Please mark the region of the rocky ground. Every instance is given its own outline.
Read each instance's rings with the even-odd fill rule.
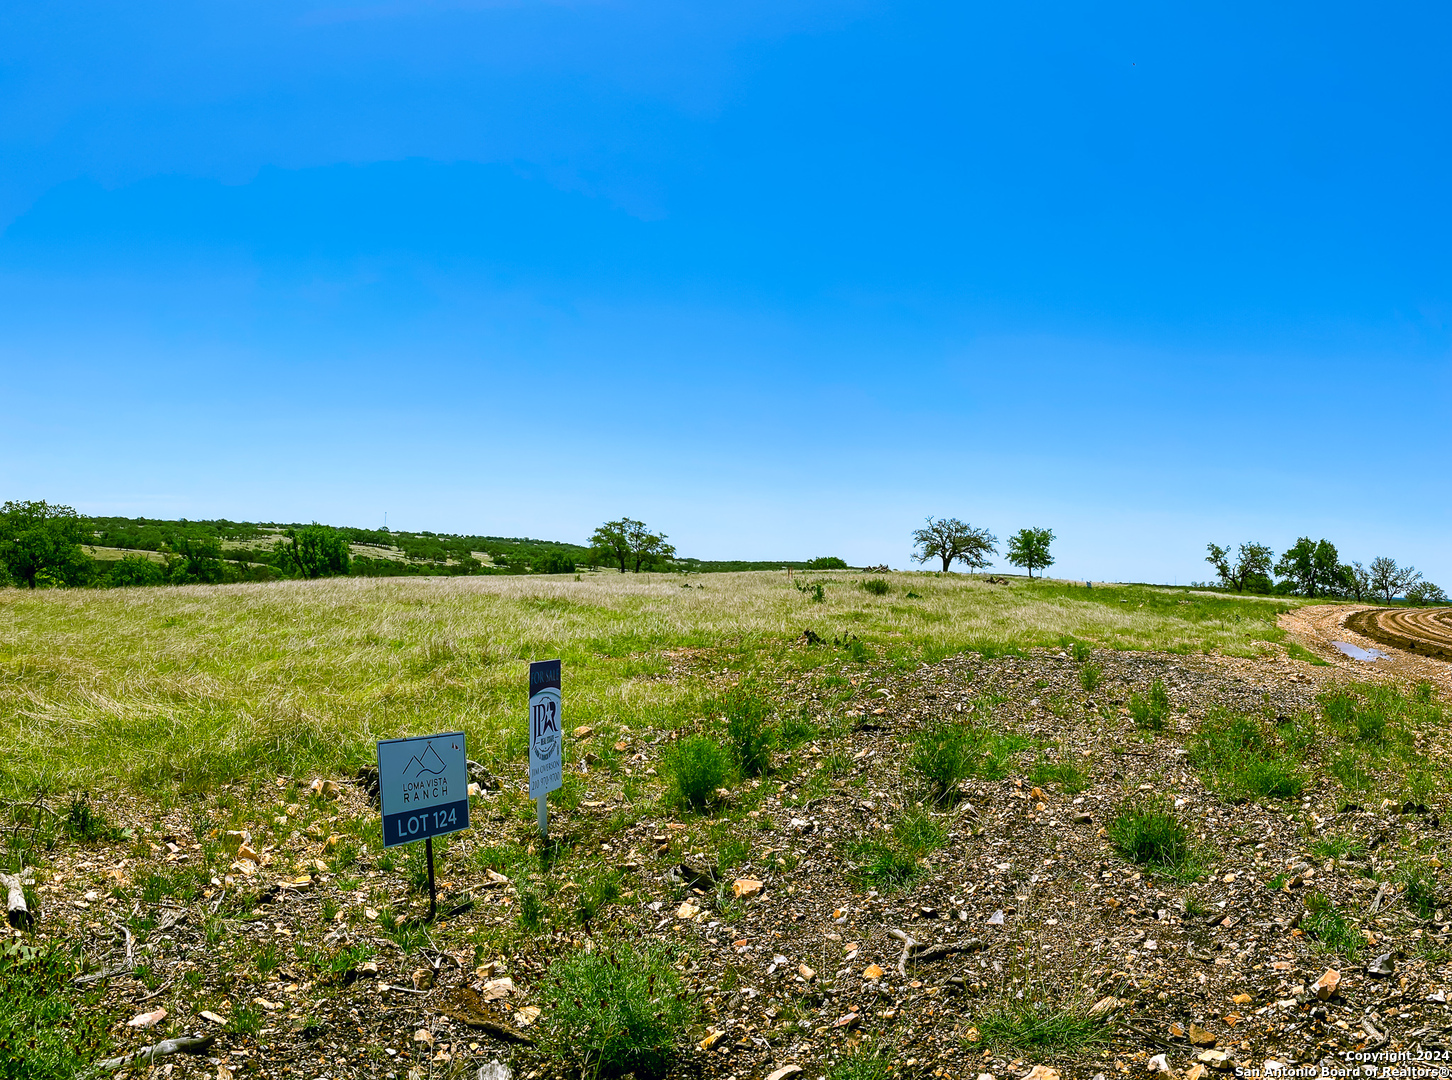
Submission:
[[[1295,801],[1233,802],[1212,793],[1186,756],[1197,723],[1217,708],[1273,717],[1318,713],[1318,695],[1358,673],[1344,664],[1096,652],[1102,684],[1086,691],[1080,661],[1043,650],[1026,657],[956,657],[911,671],[842,664],[780,687],[779,713],[811,718],[816,730],[764,780],[746,781],[712,814],[667,813],[651,800],[664,738],[660,732],[584,731],[573,740],[579,801],[557,808],[553,826],[565,853],[552,862],[529,850],[532,812],[512,775],[475,798],[474,829],[451,845],[441,865],[443,920],[393,926],[425,903],[406,870],[379,852],[366,785],[288,778],[165,807],[113,800],[103,808],[130,836],[56,847],[39,869],[37,937],[81,943],[121,1053],[181,1035],[213,1036],[199,1055],[175,1054],[151,1066],[163,1075],[354,1077],[471,1076],[492,1061],[525,1078],[556,1077],[561,1067],[532,1044],[550,962],[616,934],[668,944],[701,1011],[674,1072],[717,1079],[824,1075],[854,1053],[879,1052],[905,1077],[1076,1077],[1164,1072],[1186,1077],[1283,1063],[1344,1067],[1358,1054],[1445,1055],[1450,1048],[1448,911],[1419,914],[1398,889],[1395,869],[1410,852],[1436,868],[1445,857],[1440,805],[1407,802],[1394,774],[1353,798],[1322,775]],[[905,884],[874,883],[857,872],[862,841],[887,836],[922,797],[904,762],[917,731],[944,718],[982,724],[1026,740],[1001,777],[964,780],[953,798],[923,811],[944,837]],[[1195,837],[1206,872],[1195,881],[1155,874],[1118,854],[1105,831],[1118,809],[1149,796],[1167,799]],[[1002,1037],[1005,1007],[1086,1023],[1067,1045]],[[1311,891],[1348,915],[1354,942],[1334,947],[1302,927]],[[1164,733],[1137,731],[1126,706],[1159,678],[1175,707]],[[704,654],[681,654],[676,677],[723,685],[735,678]],[[622,874],[617,898],[596,910],[582,901],[602,875]],[[1446,733],[1426,732],[1418,751],[1441,762]],[[1449,1067],[1426,1059],[1427,1076]]]

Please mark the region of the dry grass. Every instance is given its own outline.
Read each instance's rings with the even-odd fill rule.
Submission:
[[[821,603],[772,572],[681,577],[674,575],[581,574],[582,580],[554,576],[341,580],[89,591],[0,590],[0,793],[122,785],[151,790],[204,786],[239,777],[348,770],[371,759],[376,738],[460,727],[470,735],[471,754],[507,770],[523,758],[523,688],[528,660],[559,656],[565,661],[568,720],[621,728],[672,727],[712,706],[698,680],[674,680],[672,665],[688,654],[698,666],[799,671],[844,662],[847,655],[829,642],[855,634],[873,656],[907,667],[969,648],[990,652],[1084,640],[1104,647],[1251,653],[1280,638],[1274,619],[1288,602],[1143,587],[1085,589],[1053,582],[989,585],[959,576],[892,574],[889,594],[875,597],[859,587],[861,574],[807,574],[826,585]],[[807,649],[796,640],[810,627],[829,643]]]

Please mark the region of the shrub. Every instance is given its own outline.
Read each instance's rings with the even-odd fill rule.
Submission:
[[[1169,806],[1158,800],[1148,800],[1121,810],[1106,829],[1109,839],[1122,856],[1153,871],[1184,879],[1198,877],[1201,872],[1200,863],[1192,846],[1188,831],[1176,817]]]
[[[166,574],[162,565],[142,555],[127,555],[114,562],[103,580],[108,587],[153,586],[165,583]]]
[[[1166,689],[1161,679],[1155,679],[1147,697],[1142,697],[1137,693],[1132,693],[1129,706],[1131,714],[1137,727],[1145,730],[1162,731],[1170,712],[1171,703]]]
[[[726,702],[727,732],[741,773],[749,777],[761,775],[769,769],[774,732],[766,723],[769,707],[766,701],[749,686],[737,686],[728,696]]]
[[[668,950],[655,945],[638,950],[626,942],[598,942],[595,951],[580,951],[551,965],[545,985],[544,1042],[546,1051],[587,1080],[597,1077],[619,1077],[633,1072],[639,1077],[664,1075],[680,1038],[694,1018],[694,1004],[681,987]]]
[[[848,569],[848,564],[839,557],[819,557],[808,561],[805,565],[806,570],[823,570]]]
[[[730,756],[721,744],[706,736],[691,736],[680,741],[668,755],[664,765],[670,780],[670,795],[674,801],[703,810],[716,796],[717,789],[726,785],[731,775]]]
[[[549,552],[535,563],[533,569],[539,573],[549,574],[572,573],[576,572],[576,563],[574,559],[567,555],[557,552]]]
[[[861,584],[861,588],[872,595],[879,596],[887,595],[891,590],[890,584],[886,579],[880,578],[865,579]]]
[[[1081,668],[1079,674],[1080,685],[1087,692],[1092,692],[1098,688],[1102,681],[1103,670],[1101,665],[1096,662],[1087,662]]]

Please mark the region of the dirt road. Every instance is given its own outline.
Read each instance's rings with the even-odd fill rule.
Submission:
[[[1397,630],[1415,633],[1427,617],[1445,613],[1379,608],[1368,605],[1316,605],[1294,610],[1281,617],[1280,624],[1291,638],[1331,664],[1356,674],[1358,678],[1392,677],[1411,680],[1429,680],[1445,690],[1452,690],[1452,662],[1412,653],[1391,644],[1388,635],[1379,633],[1377,640],[1353,628],[1356,623],[1365,623],[1366,615],[1356,620],[1358,614],[1380,612],[1384,621],[1387,616],[1421,616],[1417,619],[1393,619]],[[1377,649],[1387,655],[1373,662],[1359,661],[1346,656],[1332,645],[1336,640],[1367,649]]]

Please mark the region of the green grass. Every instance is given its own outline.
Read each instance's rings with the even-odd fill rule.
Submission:
[[[544,986],[545,1009],[542,1021],[545,1051],[582,1078],[661,1075],[665,1070],[695,1014],[694,1001],[680,986],[671,951],[658,946],[638,950],[626,942],[597,940],[593,951],[580,951],[550,966]]]
[[[1070,1052],[1107,1040],[1108,1033],[1099,1019],[1091,1016],[1076,1003],[1064,1005],[1037,994],[1026,993],[1022,1000],[1006,996],[1002,999],[974,1011],[973,1019],[982,1040],[990,1046],[1026,1052]]]
[[[1064,793],[1073,794],[1082,791],[1087,787],[1089,778],[1086,772],[1073,762],[1061,759],[1052,761],[1040,758],[1029,770],[1029,781],[1040,788],[1050,784],[1058,785]]]
[[[1082,689],[1087,692],[1092,692],[1098,688],[1102,681],[1103,673],[1102,665],[1092,661],[1084,664],[1081,668],[1079,674],[1079,680]]]
[[[1357,929],[1334,903],[1322,893],[1313,891],[1306,895],[1303,902],[1305,910],[1301,922],[1301,929],[1324,946],[1346,957],[1348,961],[1354,962],[1360,954],[1363,940]]]
[[[892,831],[848,844],[847,851],[851,876],[860,883],[886,892],[907,883],[917,876],[926,857],[945,843],[947,838],[946,829],[928,814],[915,810],[904,814],[895,822]]]
[[[0,946],[0,1039],[0,1078],[7,1080],[66,1080],[87,1073],[92,1063],[105,1055],[111,1043],[108,1035],[109,1017],[100,1004],[104,992],[98,988],[82,994],[69,981],[78,973],[78,956],[50,944],[39,946],[11,942]]]
[[[698,680],[675,678],[667,650],[696,650],[704,664],[803,675],[892,651],[895,663],[912,665],[971,650],[990,656],[1070,639],[1100,648],[1255,654],[1283,637],[1275,618],[1296,602],[1144,586],[1084,588],[1052,581],[992,586],[962,575],[911,574],[912,604],[867,603],[850,573],[822,573],[823,601],[816,604],[774,572],[711,575],[701,588],[681,589],[678,574],[582,574],[578,583],[567,575],[378,579],[102,590],[0,590],[0,797],[19,799],[38,789],[66,792],[97,784],[204,792],[248,776],[346,774],[370,759],[377,738],[463,727],[472,755],[487,764],[522,761],[526,747],[520,714],[529,659],[562,657],[571,722],[604,728],[674,730],[705,715],[710,696]],[[853,634],[849,649],[796,644],[808,626],[828,641]]]
[[[719,743],[707,736],[696,735],[684,738],[668,751],[663,762],[663,771],[669,781],[668,801],[702,811],[716,800],[718,790],[726,786],[732,778],[732,765],[729,752]]]
[[[1016,754],[1032,745],[1029,740],[1020,736],[992,731],[986,727],[944,723],[922,731],[916,739],[906,767],[929,786],[929,795],[937,802],[952,802],[958,782],[973,777],[998,779],[1006,775]]]
[[[834,1065],[827,1073],[827,1080],[888,1080],[893,1071],[892,1057],[875,1050],[859,1046],[845,1058]]]
[[[1305,757],[1316,738],[1307,718],[1289,719],[1283,723],[1237,713],[1218,711],[1211,714],[1200,726],[1189,747],[1188,761],[1207,776],[1208,786],[1223,796],[1240,799],[1295,798],[1300,796],[1306,785]]]
[[[1204,874],[1204,864],[1192,841],[1188,829],[1180,822],[1169,805],[1161,800],[1146,800],[1120,810],[1107,826],[1107,835],[1118,852],[1127,859],[1155,873],[1180,880],[1194,880]]]
[[[1163,731],[1171,711],[1171,703],[1162,679],[1155,679],[1147,695],[1143,696],[1136,692],[1131,693],[1129,709],[1137,728],[1157,732]]]

